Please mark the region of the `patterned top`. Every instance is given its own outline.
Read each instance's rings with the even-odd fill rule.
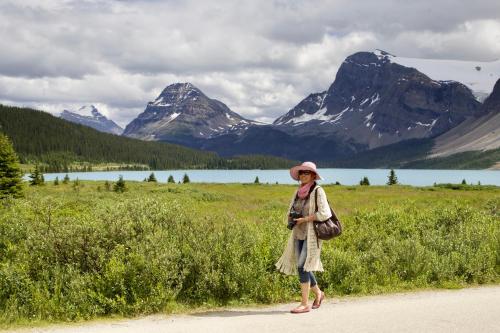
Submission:
[[[308,216],[309,214],[309,202],[308,198],[304,199],[297,198],[293,205],[294,209],[296,212],[300,212],[303,216]],[[296,224],[294,228],[293,229],[293,233],[294,239],[303,240],[307,239],[307,223],[303,223],[301,224]]]

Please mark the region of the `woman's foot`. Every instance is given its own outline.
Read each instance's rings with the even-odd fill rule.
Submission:
[[[302,304],[297,307],[291,310],[290,312],[294,314],[296,314],[305,313],[310,311],[310,307],[307,305],[302,305]]]
[[[320,297],[315,299],[312,306],[312,309],[316,309],[320,307],[323,300],[324,300],[325,296],[324,292],[321,291],[320,293],[321,295]]]

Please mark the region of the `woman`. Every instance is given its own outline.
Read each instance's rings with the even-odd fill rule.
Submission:
[[[316,184],[316,180],[322,179],[316,169],[316,165],[312,162],[305,162],[300,165],[294,167],[290,169],[290,174],[293,179],[299,181],[299,188],[294,194],[290,204],[288,218],[289,226],[292,230],[283,254],[276,264],[278,270],[288,275],[294,275],[298,273],[300,282],[302,299],[301,304],[290,311],[293,313],[302,313],[309,312],[311,308],[308,304],[310,288],[316,296],[312,306],[313,310],[319,308],[326,295],[320,289],[314,276],[313,271],[323,271],[323,267],[320,259],[322,240],[317,239],[312,222],[327,220],[331,215],[326,195],[323,189]],[[300,213],[302,217],[293,218],[294,213]],[[315,201],[315,192],[317,192],[317,208]]]

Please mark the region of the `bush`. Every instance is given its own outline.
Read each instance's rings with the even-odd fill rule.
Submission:
[[[147,180],[149,182],[157,182],[157,180],[154,174],[154,172],[152,172],[149,176]]]
[[[190,306],[261,302],[265,303],[287,301],[300,294],[297,277],[285,277],[276,271],[274,265],[282,252],[289,234],[283,222],[284,204],[278,200],[267,203],[244,219],[227,213],[226,201],[234,205],[236,200],[226,188],[224,192],[209,192],[188,187],[158,188],[146,195],[132,191],[124,194],[118,202],[112,193],[90,191],[87,196],[84,188],[78,195],[71,192],[57,197],[34,193],[26,198],[17,199],[0,210],[0,323],[9,323],[19,320],[76,320],[111,314],[131,315],[158,312],[176,303],[184,303]],[[349,215],[342,216],[345,228],[341,237],[324,244],[322,256],[325,272],[317,274],[321,288],[331,295],[366,293],[420,287],[498,282],[500,271],[500,227],[498,220],[497,201],[491,199],[482,210],[447,201],[424,209],[409,201],[397,206],[380,204],[375,208],[351,211]],[[207,208],[211,201],[222,208],[218,211]],[[262,191],[273,191],[273,187],[253,187]]]
[[[119,179],[114,185],[113,188],[114,192],[121,193],[125,192],[127,190],[125,182],[122,175],[121,176],[120,174]]]

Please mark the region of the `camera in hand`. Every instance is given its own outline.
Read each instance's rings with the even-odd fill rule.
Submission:
[[[289,218],[287,226],[288,229],[292,230],[294,226],[295,226],[297,222],[296,223],[295,219],[302,218],[303,216],[302,214],[296,211],[292,208],[289,215]]]

